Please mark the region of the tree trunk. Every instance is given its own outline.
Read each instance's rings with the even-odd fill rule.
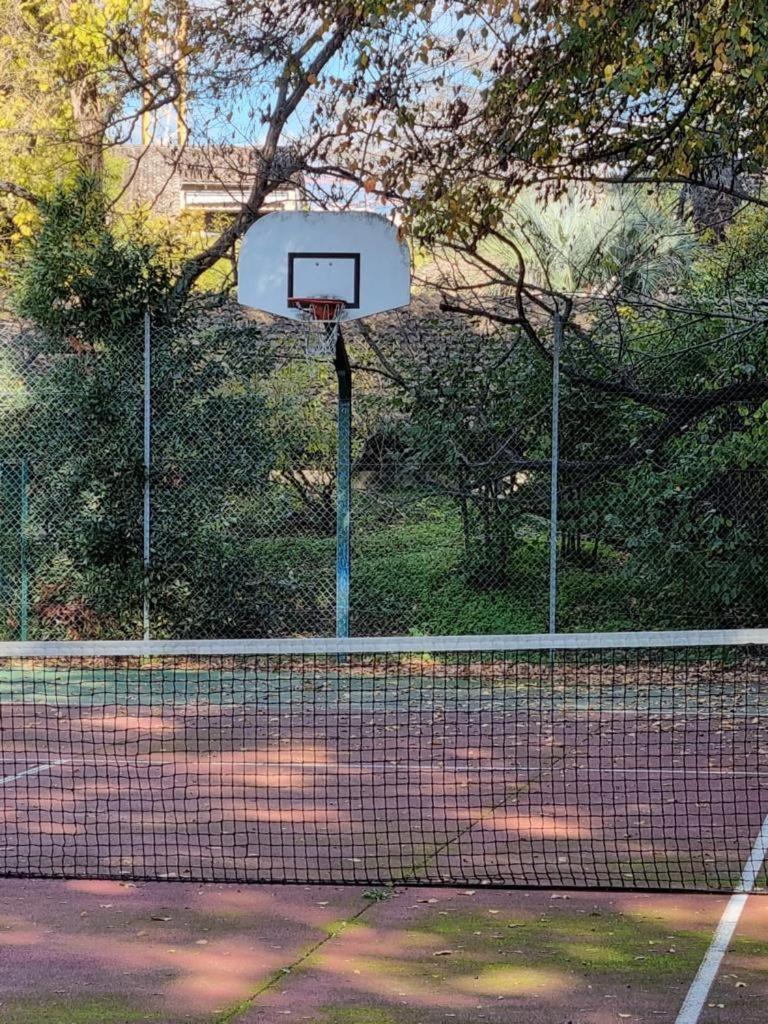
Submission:
[[[70,99],[75,130],[75,147],[78,170],[99,185],[103,181],[104,161],[105,123],[103,100],[99,87],[99,73],[85,61],[78,64],[71,74]],[[59,0],[59,17],[64,24],[72,24],[77,20],[73,15],[74,0]]]
[[[740,204],[739,200],[728,193],[728,189],[744,190],[744,184],[735,169],[733,161],[724,158],[715,162],[708,168],[705,176],[708,187],[698,187],[692,184],[686,185],[681,196],[681,207],[690,204],[692,221],[697,234],[701,235],[705,232],[711,232],[714,240],[721,242]]]
[[[97,183],[102,183],[104,171],[104,126],[98,86],[93,76],[86,76],[71,87],[70,93],[76,132],[76,150],[79,170]]]

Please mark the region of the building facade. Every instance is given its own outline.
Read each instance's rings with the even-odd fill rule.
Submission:
[[[116,154],[123,164],[123,202],[130,206],[142,205],[161,215],[175,217],[187,212],[202,213],[206,222],[227,213],[236,214],[247,200],[252,180],[258,168],[260,154],[251,147],[187,147],[181,150],[175,147],[159,145],[124,145],[117,147]],[[293,168],[290,153],[280,154],[280,162],[273,172],[279,183],[269,196],[263,211],[300,209],[304,206],[301,175]]]

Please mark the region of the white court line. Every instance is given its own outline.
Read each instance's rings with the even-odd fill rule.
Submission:
[[[723,959],[729,947],[745,905],[768,853],[768,819],[767,815],[743,870],[739,884],[725,909],[706,954],[693,980],[674,1024],[698,1024],[703,1009],[713,983],[719,971]]]
[[[14,775],[10,775],[0,778],[0,785],[6,785],[18,780],[25,776],[36,774],[46,771],[63,764],[69,763],[69,759],[61,759],[51,762],[38,765],[20,772]]]

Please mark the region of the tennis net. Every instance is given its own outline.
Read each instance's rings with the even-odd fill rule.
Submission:
[[[0,644],[0,875],[30,877],[162,879],[232,882],[469,885],[639,890],[730,891],[744,885],[745,864],[757,891],[768,884],[762,854],[768,828],[768,630],[683,633],[223,641]]]

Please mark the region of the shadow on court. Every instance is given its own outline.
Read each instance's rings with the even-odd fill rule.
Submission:
[[[0,1024],[263,1024],[291,1019],[326,1024],[508,1024],[596,1024],[667,1021],[673,1024],[726,904],[726,898],[618,891],[629,889],[733,889],[765,828],[768,797],[762,783],[767,718],[761,666],[691,661],[586,666],[584,672],[515,663],[422,661],[368,666],[296,675],[279,660],[265,678],[254,668],[227,674],[181,669],[80,666],[75,674],[45,664],[1,679],[0,873],[42,878],[0,882]],[[768,901],[755,896],[700,1017],[684,1024],[756,1024],[765,1020]],[[227,885],[244,881],[347,881],[355,887]],[[560,886],[561,892],[491,890],[483,882]],[[403,879],[465,888],[381,889]],[[763,859],[754,854],[758,886],[766,884]],[[612,896],[562,889],[614,887]]]
[[[162,1024],[262,1024],[290,1020],[327,1024],[467,1024],[471,1021],[573,1024],[674,1021],[725,904],[725,897],[407,889],[389,896],[378,890],[298,886],[276,887],[146,883],[0,880],[0,1019],[5,1024],[123,1024],[150,1020]],[[764,1022],[768,982],[768,899],[753,897],[700,1020],[705,1024]]]
[[[505,696],[499,706],[479,700],[460,711],[443,707],[341,710],[336,703],[269,714],[236,708],[164,707],[142,709],[106,705],[94,710],[48,704],[7,703],[0,748],[2,761],[0,874],[51,877],[313,882],[318,880],[370,884],[406,881],[604,888],[728,890],[735,885],[768,809],[768,795],[756,785],[766,730],[764,718],[680,715],[678,721],[661,714],[567,709],[519,713]]]

